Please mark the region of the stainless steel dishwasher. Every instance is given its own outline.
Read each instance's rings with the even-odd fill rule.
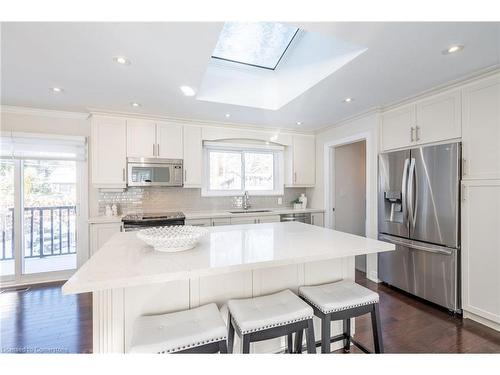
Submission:
[[[290,222],[295,221],[304,223],[309,224],[311,224],[311,214],[309,213],[292,213],[288,214],[281,214],[280,217],[280,221],[283,222]]]

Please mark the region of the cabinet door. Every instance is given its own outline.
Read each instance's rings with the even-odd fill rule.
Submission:
[[[189,126],[184,126],[184,140],[183,144],[184,148],[184,162],[183,166],[184,170],[184,187],[200,188],[202,183],[202,150],[201,127]]]
[[[91,244],[90,251],[90,257],[97,252],[112,236],[121,231],[121,223],[104,223],[100,224],[90,224],[90,235],[91,239],[90,244]]]
[[[95,187],[112,188],[121,188],[126,186],[126,120],[118,118],[94,117],[91,123],[91,135],[92,183]]]
[[[156,126],[155,122],[144,120],[138,120],[132,119],[127,121],[127,157],[156,157]]]
[[[324,214],[322,213],[312,213],[311,216],[311,224],[314,225],[323,227],[324,225]]]
[[[183,159],[183,126],[174,124],[162,123],[157,123],[157,156],[162,158],[175,159]]]
[[[230,219],[232,225],[245,224],[255,224],[257,219],[256,217],[233,217]]]
[[[419,102],[416,105],[416,127],[415,138],[418,143],[428,143],[452,139],[461,137],[461,111],[460,90],[453,91],[434,96]]]
[[[312,136],[293,136],[293,144],[292,148],[293,158],[292,185],[297,186],[311,186],[315,184],[315,138]]]
[[[463,179],[496,179],[500,178],[500,74],[496,76],[486,79],[466,87],[463,91],[463,126],[462,131],[463,147],[462,145],[464,163],[463,168]]]
[[[257,223],[269,223],[280,222],[280,215],[268,215],[266,216],[262,216],[258,218],[257,219]]]
[[[380,131],[381,143],[381,150],[383,151],[405,147],[412,145],[415,140],[414,132],[416,123],[415,112],[415,106],[413,105],[408,105],[392,110],[386,112],[381,115]]]
[[[499,233],[500,223],[500,181],[477,181],[463,181],[462,212],[462,283],[463,309],[500,324],[500,237]]]

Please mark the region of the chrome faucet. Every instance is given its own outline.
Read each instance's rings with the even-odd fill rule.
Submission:
[[[242,209],[247,210],[250,208],[251,208],[251,206],[249,198],[248,191],[245,191],[243,196],[242,199]]]

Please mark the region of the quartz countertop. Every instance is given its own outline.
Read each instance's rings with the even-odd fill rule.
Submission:
[[[116,234],[79,269],[63,286],[63,293],[70,294],[144,285],[240,271],[325,260],[395,250],[395,245],[384,242],[298,222],[280,222],[275,223],[223,226],[207,228],[209,234],[202,238],[196,247],[187,251],[176,253],[161,253],[137,238],[137,232],[121,232]]]
[[[252,208],[246,211],[249,212],[235,213],[231,212],[244,210],[236,208],[231,209],[219,210],[202,210],[198,211],[184,210],[181,211],[185,214],[186,220],[195,219],[202,219],[224,217],[251,216],[266,216],[283,214],[298,213],[315,213],[324,212],[324,209],[316,209],[312,208],[300,209],[294,209],[290,207],[284,208]]]

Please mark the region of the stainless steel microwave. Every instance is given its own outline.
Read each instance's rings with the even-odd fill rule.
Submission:
[[[171,187],[183,185],[183,161],[179,159],[142,158],[128,158],[127,161],[128,186],[169,186]]]

